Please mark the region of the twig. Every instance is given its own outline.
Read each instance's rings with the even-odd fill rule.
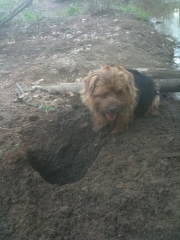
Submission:
[[[21,92],[21,93],[25,94],[24,90],[22,88],[17,82],[16,85]]]
[[[18,97],[17,100],[24,102],[26,105],[36,107],[37,109],[38,105],[36,104],[34,104],[27,101],[20,96],[23,94],[25,96],[28,94],[26,93],[25,92],[21,86],[17,83],[16,84],[16,85],[18,89],[16,89],[16,93]]]
[[[36,104],[34,104],[27,101],[23,99],[20,100],[23,101],[26,105],[36,107],[37,109],[38,105]]]

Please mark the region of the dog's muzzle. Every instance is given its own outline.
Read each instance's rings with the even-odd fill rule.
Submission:
[[[118,109],[116,105],[113,104],[109,106],[109,110],[107,114],[106,112],[106,116],[107,120],[111,122],[116,120],[117,116],[117,109]]]

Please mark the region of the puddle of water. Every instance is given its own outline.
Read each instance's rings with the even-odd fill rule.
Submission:
[[[174,63],[176,68],[180,69],[180,0],[179,1],[173,0],[142,0],[140,1],[138,0],[133,4],[139,7],[148,13],[157,32],[162,33],[160,34],[165,34],[170,41],[172,37],[176,42],[178,43],[177,44],[174,49]],[[180,93],[173,93],[174,97],[176,100],[180,100]]]
[[[180,7],[178,8],[176,8],[172,9],[172,11],[171,15],[166,16],[162,16],[160,19],[162,20],[162,24],[158,25],[155,25],[156,30],[161,33],[172,36],[172,37],[176,39],[177,42],[180,42]]]
[[[180,65],[180,45],[177,45],[174,50],[174,61],[179,67]]]
[[[179,1],[173,0],[146,0],[142,1],[136,1],[135,5],[141,8],[148,13],[154,24],[155,29],[159,32],[159,33],[164,34],[169,38],[173,37],[177,43],[179,42],[180,44],[180,0]],[[174,61],[176,67],[177,65],[177,68],[180,68],[180,46],[176,46],[174,50]]]

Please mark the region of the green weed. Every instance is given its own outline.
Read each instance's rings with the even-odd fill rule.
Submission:
[[[42,106],[42,105],[38,108],[42,109],[47,113],[51,111],[54,111],[56,109],[54,107],[46,105]]]
[[[119,7],[119,10],[124,12],[125,13],[130,13],[134,14],[140,18],[145,21],[148,21],[149,15],[148,17],[148,13],[143,11],[139,8],[131,5],[127,5],[129,6],[123,6]]]
[[[19,148],[19,144],[17,144],[19,143],[15,144],[13,148],[15,149],[13,150],[17,150]]]
[[[34,20],[34,21],[40,19],[41,18],[41,14],[33,12],[31,10],[27,10],[22,13],[23,14],[23,18],[25,21],[29,21]]]
[[[9,150],[14,150],[15,151],[19,148],[20,144],[16,143],[18,144],[10,144],[6,147],[8,151]]]
[[[80,14],[80,10],[77,6],[76,4],[72,4],[68,9],[66,12],[66,15],[71,16],[76,16]]]
[[[41,220],[37,220],[37,223],[38,225],[41,224],[42,221]]]
[[[11,11],[13,7],[19,3],[21,1],[15,0],[1,0],[0,3],[0,9],[1,11],[6,10]]]
[[[5,18],[5,15],[9,14],[13,8],[17,5],[19,1],[17,0],[0,0],[0,22],[3,18],[4,16]]]
[[[20,0],[0,0],[0,21],[5,15],[9,15],[16,7],[22,3],[22,1]],[[28,21],[33,20],[33,21],[37,20],[41,18],[41,14],[36,11],[37,12],[30,10],[32,9],[26,9],[28,10],[24,10],[20,16],[16,16],[16,19],[23,21]],[[42,0],[37,0],[40,2],[42,2]]]

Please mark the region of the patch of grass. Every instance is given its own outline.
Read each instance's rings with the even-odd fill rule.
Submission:
[[[18,6],[22,3],[22,0],[0,0],[0,21],[6,15],[8,15]],[[21,21],[34,21],[40,19],[42,15],[39,12],[35,11],[34,11],[30,8],[23,10],[21,14],[16,16],[16,17],[11,20],[14,21],[14,19],[17,19]],[[38,2],[42,3],[42,0],[38,0]]]
[[[10,144],[7,146],[7,150],[12,150],[16,151],[19,147],[20,146],[17,142],[17,144]]]
[[[66,15],[69,16],[76,16],[80,14],[80,10],[78,6],[76,5],[78,4],[71,4],[67,11],[66,10]]]
[[[140,18],[141,19],[145,21],[148,21],[149,17],[148,13],[135,6],[129,5],[127,6],[123,6],[119,7],[119,10],[124,12],[125,13],[130,13],[134,14]]]
[[[29,10],[26,10],[22,12],[23,16],[23,18],[25,21],[29,21],[33,20],[33,21],[37,20],[41,18],[41,14],[33,12],[32,11],[28,9]]]
[[[14,150],[17,150],[19,148],[19,144],[18,143],[14,145]]]
[[[0,3],[0,11],[5,10],[13,10],[11,9],[21,1],[18,0],[1,0]]]
[[[73,1],[72,2],[69,7],[66,11],[58,10],[58,16],[62,16],[63,17],[67,16],[68,17],[72,16],[76,16],[80,14],[80,9],[77,4],[75,0]],[[60,3],[64,1],[62,0],[56,0],[53,2],[57,2]]]
[[[20,0],[0,0],[0,20],[2,20],[5,15],[9,14],[16,5],[18,5],[19,1]]]
[[[46,105],[38,107],[41,109],[42,109],[47,113],[51,111],[54,111],[56,109],[54,107]]]

